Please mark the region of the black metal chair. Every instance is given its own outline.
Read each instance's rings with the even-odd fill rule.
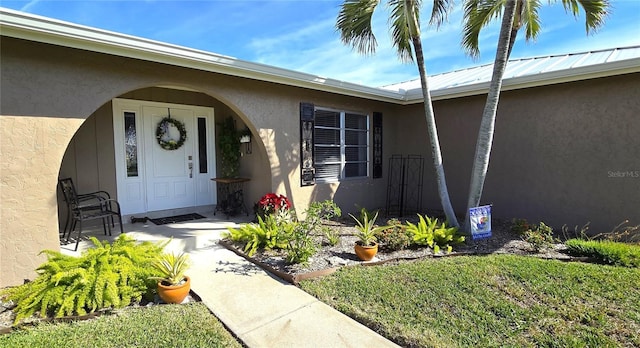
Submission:
[[[65,199],[65,203],[67,203],[67,217],[65,222],[65,226],[62,232],[61,237],[63,238],[67,236],[68,230],[72,221],[72,211],[69,207],[69,203],[66,196],[64,194],[64,188],[67,187],[77,196],[79,202],[86,203],[92,201],[95,203],[106,200],[111,199],[110,194],[106,191],[96,191],[82,194],[78,193],[73,182],[71,178],[66,178],[62,179],[59,179],[59,185],[63,193],[63,198]],[[114,227],[114,221],[112,216],[111,219],[111,226]]]
[[[110,198],[110,195],[105,191],[99,191],[82,194],[78,194],[71,178],[68,178],[59,180],[59,184],[63,193],[64,199],[67,204],[68,213],[63,234],[61,238],[66,238],[67,244],[72,233],[78,225],[78,237],[74,251],[77,250],[81,236],[84,221],[98,220],[102,220],[103,229],[105,234],[111,236],[111,228],[115,226],[114,217],[117,217],[120,227],[120,232],[123,233],[121,212],[119,203],[115,200]]]

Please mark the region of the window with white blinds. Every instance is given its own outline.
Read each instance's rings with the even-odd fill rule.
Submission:
[[[315,107],[314,148],[315,181],[324,182],[336,181],[347,178],[367,177],[369,165],[369,117],[364,115]]]

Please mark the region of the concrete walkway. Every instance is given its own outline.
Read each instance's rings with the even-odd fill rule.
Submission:
[[[281,280],[216,243],[228,226],[235,226],[243,220],[223,220],[208,213],[205,219],[159,226],[152,223],[127,225],[124,230],[138,240],[162,240],[170,236],[173,240],[167,248],[173,251],[184,251],[190,254],[192,265],[188,272],[192,282],[192,289],[209,309],[242,341],[250,348],[269,347],[377,347],[398,347],[397,345],[296,287]],[[79,251],[89,247],[89,243],[82,241]]]
[[[364,326],[332,308],[293,285],[287,284],[223,247],[217,245],[189,252],[194,263],[189,273],[192,279],[192,289],[221,321],[249,347],[396,347],[398,346]]]

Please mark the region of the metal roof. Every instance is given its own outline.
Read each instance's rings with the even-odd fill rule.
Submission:
[[[322,91],[399,104],[421,103],[422,97],[419,79],[383,87],[371,87],[256,63],[244,61],[235,58],[213,53],[85,26],[12,10],[0,8],[0,35],[67,47],[189,68]],[[640,46],[580,53],[512,60],[508,64],[503,83],[503,90],[523,88],[623,74],[640,72]],[[491,75],[491,64],[430,76],[429,81],[432,98],[436,100],[487,93]]]
[[[519,81],[530,80],[538,78],[546,79],[548,85],[552,80],[552,76],[561,74],[567,76],[590,71],[593,73],[602,71],[604,66],[628,67],[630,72],[640,70],[640,46],[625,47],[576,53],[509,60],[503,78],[506,89],[514,89],[513,86]],[[428,76],[429,88],[432,94],[436,96],[456,90],[484,85],[488,86],[492,75],[493,63],[479,66]],[[399,83],[386,86],[382,88],[402,93],[412,94],[421,93],[419,79]]]

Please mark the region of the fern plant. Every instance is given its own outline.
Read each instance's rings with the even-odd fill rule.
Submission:
[[[156,244],[149,242],[138,243],[130,237],[122,235],[112,243],[98,241],[95,237],[90,238],[95,247],[86,251],[79,257],[66,256],[58,252],[47,250],[41,252],[47,255],[48,260],[36,269],[38,276],[31,282],[16,287],[4,289],[0,293],[16,303],[15,324],[39,311],[40,317],[55,316],[81,315],[101,309],[113,307],[120,308],[140,300],[143,296],[152,297],[153,284],[147,278],[158,275],[149,265],[160,254],[166,243]]]

